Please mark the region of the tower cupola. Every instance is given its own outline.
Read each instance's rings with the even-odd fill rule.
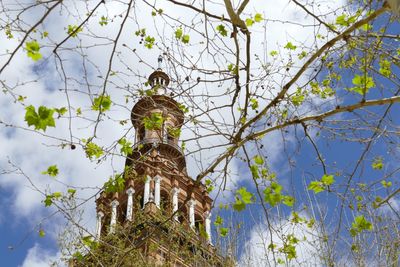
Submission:
[[[150,75],[148,79],[149,84],[157,95],[165,95],[166,93],[166,89],[169,84],[170,80],[168,75],[162,71],[161,67],[162,61],[162,56],[160,55],[158,59],[158,69],[151,74]]]

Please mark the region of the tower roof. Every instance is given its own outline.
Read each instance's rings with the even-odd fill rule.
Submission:
[[[167,87],[170,81],[169,76],[164,72],[160,69],[158,69],[152,73],[149,77],[148,80],[151,86],[153,87],[156,85]]]
[[[161,67],[163,59],[161,55],[158,58],[158,66],[157,70],[152,73],[149,77],[148,80],[151,86],[154,87],[155,85],[159,85],[165,87],[167,87],[170,81],[169,76],[164,72],[163,72]]]

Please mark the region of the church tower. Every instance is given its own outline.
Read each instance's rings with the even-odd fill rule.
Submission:
[[[118,190],[104,190],[96,201],[97,213],[96,239],[100,247],[105,247],[105,242],[122,244],[120,237],[124,236],[122,250],[139,252],[140,256],[132,258],[128,252],[123,259],[119,259],[120,266],[226,266],[224,259],[216,253],[211,241],[211,211],[212,201],[204,185],[196,182],[187,174],[185,157],[182,149],[179,145],[179,136],[184,120],[184,113],[180,104],[174,100],[168,90],[170,82],[169,76],[161,70],[162,57],[159,57],[159,68],[150,75],[148,81],[151,87],[134,106],[131,113],[131,120],[135,129],[135,142],[126,160],[124,174],[114,183],[119,184]],[[117,264],[117,254],[109,259],[113,264]],[[109,253],[106,248],[100,249],[104,253]],[[93,256],[90,261],[96,262]],[[120,241],[112,241],[114,237]]]

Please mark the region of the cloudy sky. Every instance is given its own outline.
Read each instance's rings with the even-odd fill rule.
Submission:
[[[37,40],[41,45],[42,60],[35,62],[28,57],[26,49],[20,48],[0,75],[4,93],[0,95],[0,233],[0,256],[5,266],[46,266],[53,261],[61,261],[58,241],[65,228],[66,219],[57,209],[44,207],[45,194],[76,189],[76,200],[84,212],[78,223],[91,234],[95,223],[95,196],[110,176],[123,170],[125,160],[116,143],[123,136],[134,142],[134,133],[130,121],[130,110],[139,98],[139,90],[144,88],[147,77],[157,66],[157,56],[164,54],[163,69],[170,75],[172,82],[170,90],[175,94],[176,99],[189,107],[181,139],[186,140],[188,171],[192,178],[205,169],[215,158],[226,150],[227,140],[221,133],[229,133],[241,112],[220,107],[233,99],[228,93],[235,83],[231,78],[219,82],[200,82],[197,86],[197,80],[215,80],[222,77],[201,70],[221,70],[234,61],[235,45],[232,38],[223,39],[213,27],[204,25],[203,16],[187,8],[156,1],[157,8],[163,10],[163,15],[152,16],[152,4],[136,3],[120,36],[118,31],[125,18],[127,4],[123,1],[109,1],[99,6],[78,36],[69,38],[57,51],[57,57],[53,52],[54,46],[66,38],[69,25],[78,25],[97,5],[96,1],[72,1],[56,8],[27,40]],[[291,208],[271,209],[271,221],[269,225],[260,213],[261,206],[258,202],[236,217],[231,211],[219,210],[218,205],[233,202],[236,190],[244,186],[253,193],[256,189],[248,166],[239,158],[244,157],[243,151],[239,151],[236,158],[230,162],[226,190],[220,194],[217,189],[223,181],[221,177],[211,175],[216,187],[212,194],[216,204],[214,215],[219,214],[228,222],[233,215],[232,225],[243,219],[242,241],[237,249],[239,263],[244,266],[265,266],[271,263],[273,256],[265,246],[269,241],[282,245],[282,236],[293,234],[301,238],[297,259],[291,264],[319,266],[325,265],[318,257],[318,251],[328,250],[320,240],[336,228],[332,224],[338,217],[340,201],[324,193],[317,196],[309,194],[306,189],[310,180],[319,179],[322,174],[313,146],[295,127],[273,132],[258,141],[257,146],[268,161],[269,168],[276,173],[281,184],[297,198],[296,209],[300,215],[308,220],[315,214],[327,218],[327,224],[307,227],[306,223],[292,224]],[[252,89],[260,94],[259,105],[264,106],[307,60],[283,48],[289,41],[305,50],[311,51],[321,46],[334,35],[305,12],[291,1],[269,1],[261,3],[255,1],[246,8],[243,17],[250,17],[259,12],[266,19],[252,25],[252,72],[255,76]],[[317,127],[309,132],[331,168],[330,172],[350,173],[365,144],[349,140],[356,137],[367,139],[367,128],[364,135],[350,134],[348,139],[331,139],[330,128],[320,132]],[[4,66],[24,34],[11,27],[14,38],[9,38],[6,31],[22,8],[36,1],[25,1],[18,4],[11,0],[2,2],[0,44],[0,66]],[[370,163],[378,155],[385,161],[383,174],[374,174],[369,167],[357,172],[357,177],[372,183],[397,169],[398,147],[391,150],[387,138],[377,139],[366,158]],[[69,107],[68,113],[56,119],[56,127],[36,132],[24,122],[25,108],[30,105],[56,108]],[[340,14],[354,14],[356,9],[342,1],[320,1],[309,7],[327,23],[333,23]],[[348,102],[347,93],[323,100],[311,97],[298,109],[288,111],[298,116],[310,115]],[[23,20],[14,22],[27,31],[46,11],[42,5],[33,6],[19,16]],[[95,136],[96,143],[108,152],[97,161],[86,158],[82,140]],[[104,91],[112,97],[112,108],[101,116],[91,109],[93,99]],[[210,13],[228,16],[222,4],[209,1],[205,6]],[[144,28],[147,36],[154,36],[156,40],[151,50],[143,46],[147,42],[134,33]],[[314,75],[314,69],[310,67],[289,92],[294,92]],[[175,30],[181,27],[190,37],[189,45],[184,45],[174,37]],[[393,209],[399,211],[398,198],[391,198],[391,208],[382,207],[380,213],[393,217]],[[349,121],[352,127],[357,127],[357,114],[348,117],[336,116],[333,121]],[[51,165],[57,165],[59,172],[56,178],[41,173]],[[398,107],[394,106],[389,114],[392,123],[398,126]],[[400,34],[395,22],[386,27],[389,34]],[[349,226],[355,213],[347,210],[344,221]],[[246,146],[252,157],[257,153],[255,144]],[[351,82],[350,74],[344,74],[341,85]],[[371,99],[391,95],[384,93],[372,93]],[[386,111],[383,107],[369,111],[380,115]],[[385,24],[388,18],[387,13],[376,24]],[[240,95],[236,107],[243,106],[243,95]],[[270,51],[278,51],[279,59],[273,59]],[[210,44],[204,41],[204,30],[210,39]],[[105,88],[104,82],[107,71],[110,76]],[[113,41],[118,35],[119,40],[115,50]],[[382,80],[380,86],[394,86]],[[251,130],[264,127],[264,121]],[[101,25],[102,17],[106,18],[107,24]],[[388,45],[398,46],[395,39]],[[268,90],[258,88],[261,82]],[[346,262],[345,256],[336,259]],[[245,41],[241,38],[239,43],[244,46]],[[336,179],[346,179],[339,174]],[[254,116],[256,111],[251,111],[250,116]],[[113,52],[113,63],[109,64]],[[23,102],[17,99],[23,95]]]

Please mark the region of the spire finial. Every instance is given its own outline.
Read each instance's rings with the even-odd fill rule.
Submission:
[[[163,59],[161,53],[158,58],[158,69],[161,70],[161,66]]]

